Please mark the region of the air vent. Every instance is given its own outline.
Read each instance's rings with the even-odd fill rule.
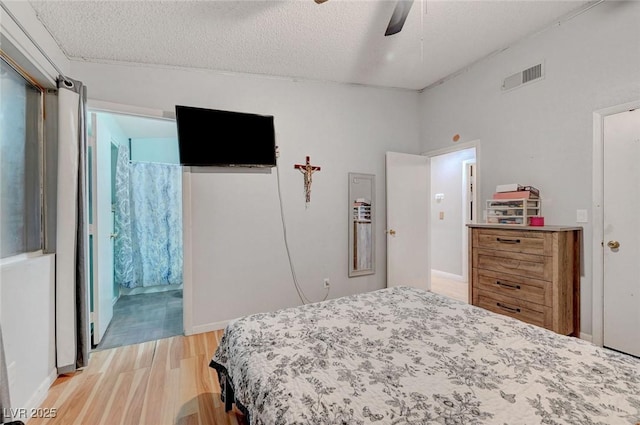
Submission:
[[[538,64],[523,71],[522,74],[522,84],[532,81],[536,79],[541,78],[542,74],[542,64]]]
[[[542,78],[544,74],[542,62],[515,74],[507,77],[503,80],[502,89],[503,91],[507,91],[535,81]]]

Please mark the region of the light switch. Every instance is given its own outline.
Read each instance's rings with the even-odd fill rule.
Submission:
[[[576,222],[581,223],[587,223],[588,221],[588,215],[587,210],[583,209],[578,209],[577,212],[576,218]]]
[[[440,211],[439,214],[439,219],[442,220],[444,219],[444,211]]]

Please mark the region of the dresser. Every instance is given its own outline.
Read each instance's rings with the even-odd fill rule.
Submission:
[[[545,226],[541,227],[481,224],[473,224],[469,226],[469,299],[472,304],[500,314],[507,315],[561,334],[579,336],[580,328],[580,250],[583,230],[579,227]]]

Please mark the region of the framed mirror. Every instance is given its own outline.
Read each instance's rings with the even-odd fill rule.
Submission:
[[[375,175],[369,174],[349,173],[348,199],[349,229],[349,247],[348,251],[349,259],[349,277],[375,274],[375,216],[374,212],[375,202]]]

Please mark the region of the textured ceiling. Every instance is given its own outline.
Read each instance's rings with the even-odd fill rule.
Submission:
[[[396,1],[366,0],[330,0],[318,6],[313,0],[259,1],[55,1],[31,2],[38,16],[71,60],[128,62],[200,68],[245,73],[412,89],[421,89],[526,36],[547,27],[559,18],[587,6],[585,1],[415,1],[402,33],[389,37],[383,35]]]

